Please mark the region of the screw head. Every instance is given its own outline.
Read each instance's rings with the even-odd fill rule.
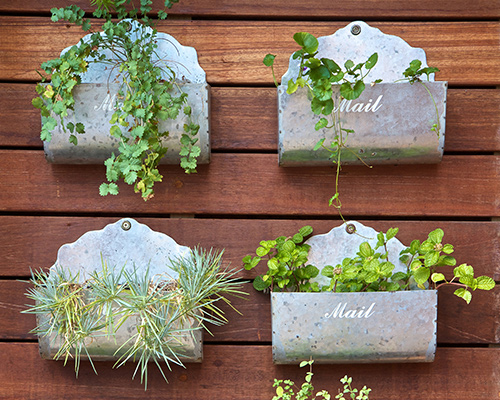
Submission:
[[[126,231],[130,230],[131,226],[131,225],[130,221],[126,220],[124,221],[123,221],[121,225],[122,229]]]
[[[356,228],[354,224],[347,224],[345,229],[348,234],[352,234],[356,232]]]
[[[353,25],[351,28],[351,33],[354,35],[359,35],[361,32],[361,27],[358,25]]]

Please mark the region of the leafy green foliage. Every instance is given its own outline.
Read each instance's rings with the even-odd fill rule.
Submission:
[[[120,367],[128,361],[137,361],[134,377],[140,370],[141,380],[147,389],[148,362],[155,362],[165,379],[160,362],[164,361],[169,369],[172,363],[182,365],[180,358],[179,339],[209,324],[222,325],[228,322],[218,304],[219,300],[231,304],[225,295],[244,295],[239,289],[241,285],[235,278],[237,271],[222,268],[222,253],[195,249],[187,257],[170,260],[172,269],[179,274],[175,280],[167,276],[153,276],[148,272],[129,271],[125,267],[111,269],[104,263],[101,271],[95,272],[83,283],[78,274],[74,276],[59,268],[47,274],[42,271],[33,273],[31,281],[33,285],[26,294],[29,299],[35,300],[36,305],[24,312],[39,315],[41,323],[32,331],[41,336],[58,335],[62,343],[54,359],[64,358],[65,365],[69,358],[75,358],[75,371],[78,376],[81,354],[86,355],[93,365],[87,346],[93,338],[104,337],[114,341],[117,330],[127,321],[138,321],[130,337],[114,354],[120,357],[114,366]]]
[[[283,236],[271,241],[262,241],[256,251],[256,256],[246,256],[243,260],[245,269],[250,270],[257,266],[264,256],[268,256],[268,272],[254,279],[254,288],[260,291],[271,288],[271,290],[313,292],[323,291],[344,292],[364,292],[409,290],[416,286],[421,289],[432,287],[436,289],[444,285],[458,286],[455,294],[469,303],[475,290],[492,290],[495,286],[495,281],[487,276],[475,277],[473,267],[464,263],[453,269],[453,277],[449,282],[441,271],[444,268],[455,267],[456,259],[450,255],[454,250],[452,244],[443,244],[444,232],[439,228],[429,233],[426,241],[413,240],[410,246],[401,251],[399,260],[406,265],[406,271],[394,272],[395,266],[389,258],[387,243],[398,234],[399,228],[391,228],[385,233],[380,231],[377,235],[377,242],[373,248],[368,242],[362,242],[355,256],[344,258],[340,264],[321,266],[321,275],[330,279],[329,284],[321,286],[314,279],[318,274],[319,269],[307,263],[310,246],[301,241],[312,232],[312,228],[308,226],[301,229],[298,234],[287,238]]]
[[[100,195],[117,194],[119,189],[115,182],[122,179],[146,200],[154,196],[153,185],[163,180],[157,166],[167,150],[163,141],[170,133],[159,129],[159,121],[176,118],[182,112],[187,120],[181,140],[181,167],[188,173],[196,173],[197,159],[201,151],[197,143],[198,125],[193,122],[191,109],[187,104],[187,97],[176,82],[175,72],[166,65],[155,61],[157,47],[156,30],[150,32],[147,28],[153,25],[153,21],[148,15],[152,9],[150,0],[140,0],[140,9],[126,7],[132,4],[131,0],[93,0],[91,4],[96,7],[93,17],[105,19],[101,32],[94,32],[83,10],[74,5],[52,10],[52,22],[63,20],[81,26],[85,32],[90,31],[90,40],[80,42],[59,58],[45,62],[40,66],[47,76],[43,77],[42,83],[50,76],[51,84],[38,84],[36,90],[39,96],[32,101],[33,106],[40,109],[42,117],[41,140],[50,141],[52,131],[59,122],[65,132],[69,131],[69,142],[78,145],[78,135],[86,132],[82,122],[67,121],[69,109],[74,111],[75,102],[73,96],[73,88],[81,82],[81,75],[87,71],[90,63],[105,63],[111,71],[119,71],[121,85],[111,121],[110,135],[120,139],[119,153],[110,157],[105,163],[107,181],[99,189]],[[166,0],[158,15],[160,19],[166,17],[166,10],[179,0]],[[104,49],[111,51],[113,56],[107,58],[99,52]],[[123,18],[141,21],[139,25],[132,25]],[[131,34],[137,35],[137,39],[131,40]],[[118,16],[118,21],[112,19],[114,14]]]
[[[318,285],[308,281],[317,276],[319,271],[316,267],[307,264],[307,257],[310,246],[303,243],[305,238],[310,235],[313,231],[310,226],[304,226],[294,235],[289,237],[281,236],[273,240],[261,241],[259,246],[256,250],[256,256],[248,255],[243,258],[244,268],[250,270],[256,267],[265,258],[267,258],[267,272],[257,277],[254,281],[254,289],[261,291],[271,288],[274,291],[278,290],[285,291],[319,291]]]
[[[433,103],[435,109],[436,115],[436,123],[432,126],[431,130],[435,132],[439,138],[440,134],[439,113],[435,100],[431,92],[421,78],[423,74],[427,76],[427,81],[429,81],[430,75],[436,72],[439,72],[439,69],[434,67],[427,67],[421,68],[422,64],[420,60],[414,60],[410,62],[410,66],[403,72],[403,75],[410,84],[414,84],[416,82],[420,83],[428,93]]]
[[[273,398],[273,400],[301,400],[318,399],[331,400],[332,396],[328,391],[324,390],[320,391],[315,394],[314,386],[312,384],[312,379],[314,375],[312,371],[313,360],[300,362],[300,367],[305,367],[309,366],[309,371],[305,374],[304,383],[298,388],[292,380],[282,380],[274,379],[273,387],[276,387],[276,394]],[[349,398],[360,400],[369,400],[369,394],[372,390],[365,386],[360,390],[352,387],[352,378],[346,376],[339,381],[343,384],[343,390],[339,389],[335,399],[346,400],[345,395],[349,395]]]
[[[293,59],[300,59],[300,64],[297,78],[288,80],[287,93],[292,95],[300,88],[307,88],[312,112],[321,117],[315,125],[315,130],[329,129],[333,130],[333,139],[331,143],[325,144],[325,138],[320,139],[314,149],[318,150],[322,148],[330,152],[330,158],[336,165],[335,193],[330,200],[329,204],[335,206],[342,217],[341,210],[342,204],[340,200],[339,187],[339,178],[341,167],[341,155],[343,150],[348,150],[346,143],[349,134],[352,130],[343,128],[339,113],[341,100],[353,100],[359,97],[365,88],[364,80],[377,63],[378,57],[377,53],[372,54],[366,62],[355,64],[351,59],[345,62],[343,68],[331,58],[316,58],[319,44],[317,38],[306,32],[299,32],[294,35],[294,40],[301,48],[292,55]],[[272,69],[273,77],[276,85],[278,85],[275,77],[273,65],[275,56],[268,54],[264,59],[264,64]],[[340,98],[336,98],[332,85],[339,86]]]
[[[342,160],[342,151],[349,151],[354,155],[365,165],[371,168],[357,153],[352,152],[347,145],[349,135],[355,132],[351,129],[345,128],[340,117],[341,102],[355,100],[362,94],[366,87],[365,79],[378,62],[378,54],[374,53],[364,62],[355,64],[352,60],[345,61],[343,67],[333,60],[325,57],[317,58],[319,44],[318,39],[308,32],[297,32],[293,37],[295,41],[301,48],[291,55],[294,60],[300,60],[297,76],[287,82],[287,94],[291,95],[301,88],[307,88],[312,112],[319,117],[314,127],[316,131],[325,130],[331,130],[333,139],[330,143],[325,143],[325,137],[319,139],[314,148],[315,151],[323,149],[330,153],[330,158],[336,166],[335,191],[328,204],[335,207],[344,221],[341,210],[342,204],[340,199],[339,182]],[[437,68],[428,67],[422,68],[420,60],[413,60],[403,74],[410,83],[421,82],[420,76],[426,75],[428,79],[431,73],[438,72]],[[275,55],[267,54],[264,58],[263,62],[267,67],[271,67],[273,77],[276,87],[278,84],[274,70]],[[429,89],[424,85],[434,103],[437,116],[437,123],[431,128],[439,135],[439,115],[436,104]],[[334,85],[339,86],[340,97],[335,95]],[[381,79],[377,79],[372,84],[380,83]]]

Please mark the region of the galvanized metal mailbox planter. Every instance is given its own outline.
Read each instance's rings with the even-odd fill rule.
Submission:
[[[408,291],[343,293],[324,292],[320,293],[276,292],[271,293],[273,361],[278,364],[293,364],[311,358],[320,363],[354,363],[433,362],[436,346],[437,290],[416,290]],[[324,235],[313,236],[306,243],[310,245],[309,263],[316,266],[335,265],[339,263],[346,257],[353,257],[362,242],[367,241],[373,245],[376,241],[376,231],[357,222],[350,221]],[[399,253],[405,246],[395,238],[388,242],[388,250],[391,260],[399,260]],[[398,261],[395,265],[395,271],[402,271],[405,266]],[[355,229],[345,229],[354,225]],[[319,281],[326,278],[318,276]]]
[[[78,283],[83,283],[96,271],[102,269],[104,264],[111,269],[124,268],[139,274],[148,272],[154,278],[161,279],[166,277],[173,280],[179,275],[168,266],[169,260],[187,256],[191,251],[189,247],[179,245],[170,237],[162,233],[153,231],[148,227],[130,218],[126,218],[109,225],[102,230],[87,232],[74,243],[63,245],[59,250],[56,262],[51,268],[50,274],[56,274],[57,269],[61,268],[73,276],[78,276]],[[132,338],[142,324],[138,317],[128,319],[116,332],[112,337],[103,334],[91,336],[85,339],[85,345],[89,356],[94,360],[117,360],[135,344]],[[179,331],[173,344],[181,355],[180,360],[184,362],[201,362],[203,357],[202,336],[202,328],[198,322],[191,318],[189,323],[176,327]],[[52,359],[60,351],[63,340],[55,332],[50,335],[39,336],[39,346],[42,359]],[[50,315],[37,315],[39,326],[50,323]],[[81,359],[88,359],[87,354],[81,353]],[[120,314],[119,308],[116,304],[116,314]]]
[[[434,82],[434,73],[424,85],[397,81],[403,79],[403,72],[415,58],[421,60],[424,67],[426,63],[426,55],[422,49],[410,47],[402,38],[385,34],[361,21],[355,21],[331,35],[318,38],[319,45],[317,58],[330,58],[342,66],[348,59],[356,63],[365,60],[374,52],[378,52],[378,62],[370,73],[370,81],[381,79],[382,83],[367,85],[360,97],[354,100],[340,99],[338,84],[332,86],[337,99],[334,112],[338,112],[343,126],[354,131],[349,136],[347,146],[352,152],[346,151],[342,153],[342,164],[409,164],[440,163],[444,147],[447,82]],[[315,130],[315,125],[320,117],[311,111],[307,88],[300,88],[290,96],[286,93],[289,80],[297,76],[300,61],[291,57],[288,71],[283,77],[278,88],[279,148],[279,165],[284,166],[314,166],[331,165],[330,153],[323,149],[314,151],[315,144],[322,138],[326,138],[325,143],[331,143],[334,138],[332,129]],[[439,136],[432,129],[435,123],[439,128]]]
[[[81,76],[81,83],[72,90],[75,101],[75,113],[69,111],[68,119],[83,122],[86,128],[85,133],[78,135],[78,145],[76,146],[68,141],[69,132],[64,132],[60,123],[51,133],[52,137],[50,141],[44,141],[44,152],[48,162],[60,164],[92,164],[101,163],[118,150],[120,140],[110,135],[110,121],[117,103],[120,86],[119,72],[105,64],[93,62],[89,64],[88,71]],[[196,50],[191,47],[183,46],[172,36],[158,31],[156,40],[158,44],[157,52],[158,62],[165,62],[175,74],[178,90],[171,95],[178,95],[181,90],[188,95],[188,102],[192,110],[192,117],[200,127],[197,136],[201,153],[198,157],[198,164],[208,164],[210,160],[210,87],[207,83],[205,71],[199,65]],[[180,113],[175,120],[169,119],[159,122],[159,131],[169,131],[169,136],[162,141],[168,149],[160,162],[164,164],[178,164],[181,158],[179,154],[181,147],[180,140],[187,118],[184,114]],[[112,53],[108,50],[101,50],[102,54],[112,60]],[[61,55],[70,50],[71,46],[62,51]],[[131,37],[133,38],[135,28],[131,29]],[[90,34],[81,40],[88,41]],[[129,24],[139,24],[135,20]]]

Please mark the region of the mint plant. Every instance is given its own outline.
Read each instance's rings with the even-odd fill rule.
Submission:
[[[328,391],[324,390],[320,391],[315,394],[314,386],[312,384],[313,373],[312,368],[313,360],[308,361],[302,361],[300,364],[300,368],[309,366],[309,370],[306,374],[304,383],[299,388],[292,380],[282,380],[274,379],[273,387],[276,387],[276,394],[272,400],[291,400],[295,398],[297,400],[321,399],[328,400],[332,399],[332,395]],[[352,378],[345,375],[340,381],[343,385],[342,391],[339,389],[335,399],[342,400],[346,400],[346,395],[348,395],[350,399],[363,400],[369,400],[369,394],[372,390],[365,386],[361,389],[352,388]]]
[[[306,237],[310,235],[313,231],[312,227],[308,226],[304,226],[295,234],[289,237],[281,236],[273,240],[261,241],[259,246],[256,250],[256,256],[247,255],[243,258],[244,268],[250,270],[257,266],[265,256],[267,259],[268,272],[254,279],[253,285],[256,290],[262,291],[271,287],[272,289],[277,288],[287,291],[309,291],[314,289],[318,289],[318,285],[309,281],[318,275],[319,271],[315,266],[307,265],[307,259],[310,246],[304,243]]]
[[[456,267],[457,261],[451,255],[454,250],[452,244],[443,244],[444,231],[439,228],[429,233],[426,241],[413,240],[410,246],[401,251],[400,259],[406,266],[406,271],[394,272],[395,265],[389,258],[387,243],[398,235],[398,228],[391,228],[385,233],[380,231],[377,235],[377,242],[374,248],[367,242],[362,242],[355,256],[343,259],[338,265],[314,266],[308,264],[308,254],[310,246],[301,242],[297,247],[292,238],[281,237],[273,241],[263,241],[257,251],[257,257],[246,256],[243,260],[246,269],[253,269],[261,260],[261,256],[269,254],[270,249],[275,250],[269,257],[267,273],[254,279],[254,289],[260,290],[310,292],[328,291],[337,292],[365,292],[411,290],[415,286],[421,289],[432,288],[436,289],[445,285],[456,287],[454,294],[469,303],[475,290],[492,290],[495,286],[495,282],[491,277],[485,276],[475,277],[473,266],[462,264]],[[321,286],[314,279],[318,274],[321,267],[321,275],[330,279],[329,284]],[[454,266],[453,277],[448,280],[441,269]],[[312,233],[312,227],[303,227],[304,232]],[[291,242],[283,249],[286,241]],[[299,247],[298,253],[292,252]]]
[[[474,271],[472,266],[463,264],[453,269],[453,278],[448,281],[443,273],[437,271],[442,267],[456,266],[456,259],[450,255],[454,250],[452,244],[442,244],[444,233],[440,228],[429,233],[428,239],[421,243],[419,240],[414,240],[409,247],[401,252],[400,260],[407,265],[407,271],[393,273],[395,266],[390,262],[387,250],[387,242],[398,233],[398,228],[392,228],[385,234],[381,232],[378,235],[378,242],[374,249],[366,241],[361,244],[355,258],[347,258],[334,268],[330,266],[325,267],[321,273],[332,280],[330,285],[321,290],[342,292],[377,291],[386,291],[409,290],[413,280],[421,290],[430,287],[437,289],[444,285],[450,285],[458,287],[454,294],[470,303],[472,296],[471,292],[477,289],[490,290],[496,286],[493,279],[486,276],[474,277]],[[375,252],[382,247],[383,252]]]
[[[111,119],[110,135],[119,139],[119,155],[112,154],[105,162],[107,183],[103,183],[98,190],[101,195],[118,194],[117,180],[122,179],[146,200],[154,196],[153,185],[163,179],[157,167],[167,150],[162,140],[170,134],[159,129],[159,121],[174,119],[182,112],[187,119],[181,139],[181,166],[188,174],[196,172],[197,159],[201,151],[197,143],[198,124],[193,121],[191,108],[188,104],[187,97],[176,82],[176,76],[165,60],[155,60],[157,45],[155,23],[149,16],[152,0],[140,0],[140,8],[135,8],[131,0],[92,0],[91,4],[96,7],[93,16],[104,20],[101,33],[93,30],[92,22],[85,17],[85,12],[75,5],[51,10],[53,22],[63,20],[82,27],[83,31],[91,34],[89,41],[81,41],[60,57],[43,63],[41,67],[46,74],[36,88],[39,97],[32,99],[33,106],[40,109],[42,117],[41,140],[51,141],[51,132],[59,123],[67,134],[69,142],[78,145],[78,134],[85,133],[85,127],[81,122],[68,120],[68,110],[74,110],[73,90],[81,81],[81,75],[87,71],[90,63],[104,63],[110,71],[118,71],[121,85],[114,107],[115,111]],[[179,0],[164,0],[164,9],[158,10],[158,18],[165,19],[167,15],[166,10]],[[113,54],[109,58],[99,51],[108,50]],[[132,40],[131,34],[136,35],[137,39]],[[42,84],[50,78],[50,84]]]

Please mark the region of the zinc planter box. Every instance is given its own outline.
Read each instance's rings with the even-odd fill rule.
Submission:
[[[75,99],[75,111],[70,113],[68,118],[84,123],[86,130],[84,134],[78,134],[78,146],[74,145],[68,141],[68,132],[64,132],[60,124],[51,132],[52,137],[50,141],[44,141],[44,151],[46,160],[50,163],[59,164],[100,164],[113,153],[118,154],[119,139],[110,135],[110,121],[113,115],[120,84],[114,83],[107,84],[101,83],[83,83],[73,88],[73,95]],[[210,86],[205,82],[200,83],[190,83],[178,84],[183,92],[188,94],[189,103],[192,108],[193,118],[200,126],[197,136],[201,152],[198,160],[198,164],[208,164],[210,160],[211,149],[210,144],[210,125],[209,121],[210,99]],[[169,131],[169,136],[163,140],[163,145],[169,149],[161,160],[160,164],[179,164],[181,157],[179,153],[181,149],[180,139],[184,131],[183,127],[187,120],[184,114],[180,113],[177,119],[160,121],[159,125],[160,131]]]
[[[139,276],[150,276],[152,282],[163,281],[168,283],[156,292],[160,294],[170,291],[168,282],[174,283],[179,274],[168,266],[169,261],[186,257],[191,251],[189,247],[180,245],[167,235],[153,230],[129,217],[108,225],[104,229],[85,233],[75,242],[63,245],[59,250],[57,259],[50,271],[51,276],[64,271],[65,276],[77,277],[76,284],[82,285],[82,296],[84,304],[90,302],[89,290],[84,284],[95,272],[99,272],[105,267],[115,272],[120,269]],[[117,360],[134,346],[136,334],[144,323],[138,314],[130,315],[120,327],[122,307],[114,300],[112,306],[114,318],[112,326],[119,327],[113,336],[106,335],[102,330],[85,338],[85,346],[91,359],[97,361]],[[177,318],[170,328],[176,334],[168,337],[168,344],[175,349],[181,362],[198,363],[203,361],[203,327],[193,317]],[[45,359],[65,358],[62,356],[56,357],[64,341],[56,331],[49,335],[39,335],[39,348],[41,357]],[[51,323],[51,314],[37,314],[37,325],[42,328]],[[162,314],[158,318],[160,324],[176,313],[174,298],[167,314]],[[125,299],[130,289],[125,287],[119,298]],[[122,275],[118,285],[126,285],[126,278]],[[82,350],[80,359],[85,360],[89,358]],[[99,316],[99,324],[104,323],[102,312]]]
[[[77,135],[78,142],[76,146],[69,141],[69,132],[63,130],[60,123],[50,132],[52,137],[50,141],[44,141],[44,152],[48,162],[59,164],[98,164],[110,157],[112,153],[118,154],[119,139],[110,135],[110,121],[116,107],[121,105],[118,93],[123,83],[123,78],[118,69],[109,67],[110,61],[119,62],[110,49],[99,49],[99,55],[109,62],[100,62],[98,57],[88,57],[88,70],[80,76],[81,82],[73,88],[74,111],[68,110],[66,121],[82,122],[85,127],[85,133]],[[170,91],[171,96],[179,96],[182,90],[187,96],[187,103],[191,108],[193,121],[200,126],[196,136],[201,152],[198,158],[198,164],[208,164],[210,160],[210,88],[206,80],[206,74],[199,64],[196,50],[192,47],[182,45],[169,34],[158,32],[155,38],[158,46],[152,61],[163,64],[175,78],[175,88]],[[159,120],[159,132],[168,132],[169,136],[163,139],[163,143],[168,149],[167,153],[162,157],[161,164],[178,164],[180,160],[179,152],[181,148],[180,139],[184,131],[184,125],[188,120],[181,110],[176,119]],[[130,40],[145,40],[137,34],[143,30],[152,34],[151,28],[139,28],[141,25],[136,21],[129,20],[130,27],[129,34]],[[170,77],[165,70],[162,76],[165,81],[170,82]],[[86,43],[92,39],[90,34],[81,39]],[[61,56],[71,50],[71,46],[61,51]]]
[[[425,164],[441,162],[444,147],[446,115],[447,82],[434,82],[434,72],[420,82],[409,83],[402,74],[413,60],[421,60],[422,67],[426,67],[426,55],[423,49],[412,47],[400,37],[386,34],[362,21],[355,21],[331,35],[318,38],[317,59],[328,58],[343,66],[348,59],[355,64],[365,61],[374,53],[378,53],[378,60],[366,79],[366,88],[358,99],[348,100],[340,98],[340,84],[332,84],[334,104],[333,111],[342,127],[353,131],[344,142],[349,150],[342,152],[342,164]],[[329,127],[315,130],[315,125],[322,116],[312,113],[309,89],[304,87],[291,94],[287,94],[288,82],[296,80],[301,66],[299,57],[294,59],[292,54],[289,66],[278,87],[278,143],[279,165],[285,167],[316,166],[331,166],[330,152],[324,149],[314,150],[316,143],[323,138],[327,147],[336,140],[334,130]]]
[[[317,363],[358,363],[433,362],[436,348],[437,293],[435,290],[411,290],[413,291],[357,293],[317,293],[277,292],[271,293],[273,361],[277,364],[296,364],[311,357]]]

